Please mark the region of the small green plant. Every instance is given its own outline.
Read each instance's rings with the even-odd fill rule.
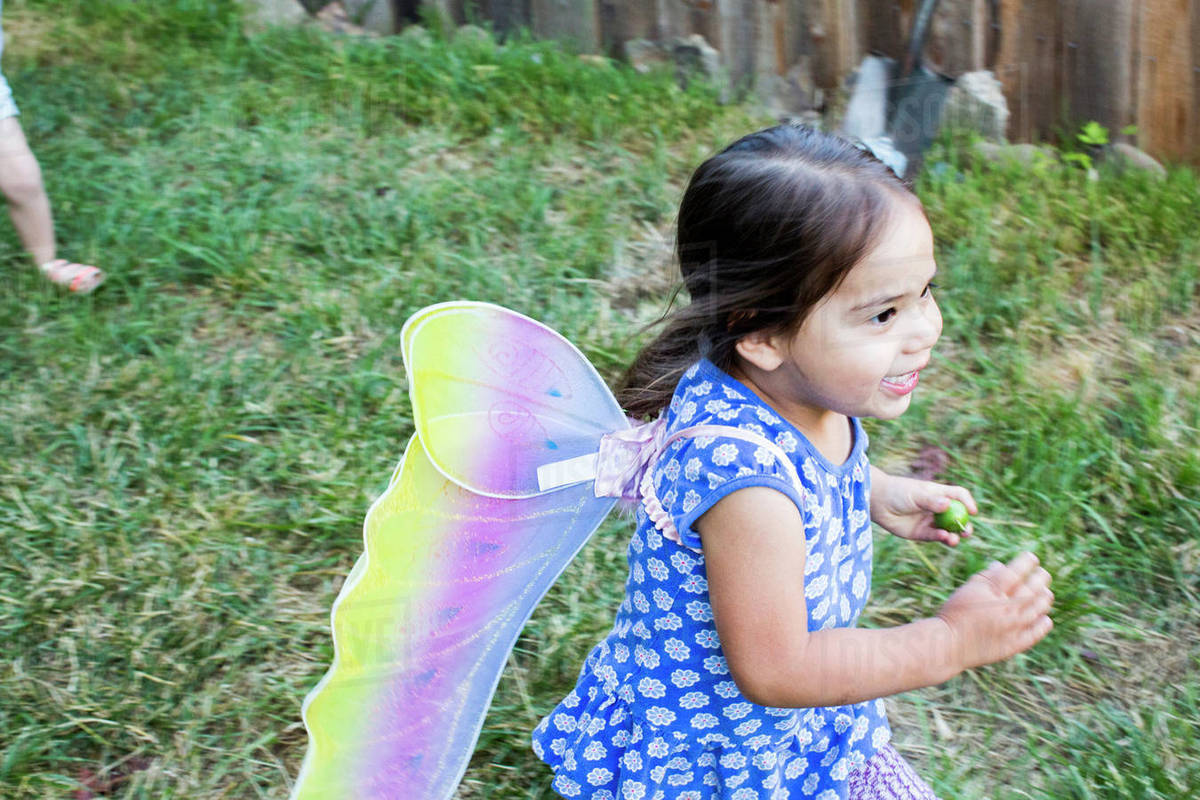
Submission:
[[[1100,124],[1094,121],[1090,121],[1085,124],[1076,138],[1083,144],[1090,147],[1095,147],[1102,146],[1109,143],[1109,136],[1107,128]]]
[[[1096,121],[1087,121],[1075,137],[1086,149],[1085,151],[1064,153],[1062,157],[1065,162],[1080,164],[1091,176],[1094,166],[1092,152],[1109,144],[1110,140],[1108,129]]]

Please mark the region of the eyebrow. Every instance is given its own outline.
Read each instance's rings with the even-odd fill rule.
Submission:
[[[903,298],[905,294],[899,294],[885,297],[879,297],[857,306],[851,309],[852,313],[883,305],[887,305]]]
[[[879,306],[888,305],[905,297],[905,292],[888,296],[879,296],[865,303],[856,306],[851,309],[851,313],[853,313],[875,307]],[[938,275],[938,270],[935,268],[927,283],[931,283]]]

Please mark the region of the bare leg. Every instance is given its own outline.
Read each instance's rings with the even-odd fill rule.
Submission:
[[[54,261],[56,253],[54,230],[49,200],[46,194],[39,165],[16,118],[9,117],[0,120],[0,190],[8,201],[9,211],[20,240],[38,266]]]
[[[72,292],[83,294],[94,290],[104,279],[104,273],[92,265],[77,264],[57,257],[53,223],[50,205],[44,186],[40,167],[16,118],[7,117],[0,120],[0,190],[8,201],[9,212],[21,242],[45,277]]]

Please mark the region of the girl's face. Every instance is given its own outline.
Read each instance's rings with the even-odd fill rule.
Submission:
[[[813,309],[798,332],[789,337],[774,337],[740,348],[738,353],[761,369],[746,372],[771,404],[805,432],[828,430],[822,426],[841,416],[896,418],[908,408],[921,371],[930,361],[931,351],[942,330],[942,319],[930,286],[936,270],[931,229],[916,203],[898,201],[877,246],[852,268],[839,287]]]

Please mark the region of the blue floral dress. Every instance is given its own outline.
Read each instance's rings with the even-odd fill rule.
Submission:
[[[724,496],[747,486],[768,486],[788,496],[799,508],[805,525],[806,562],[804,579],[809,631],[854,626],[869,594],[872,551],[866,435],[853,419],[854,448],[843,465],[830,464],[797,430],[739,382],[704,359],[685,373],[665,414],[668,434],[702,424],[737,428],[741,436],[706,433],[670,441],[648,475],[650,500],[640,505],[628,552],[630,574],[612,632],[587,656],[576,686],[534,730],[533,749],[555,772],[553,787],[563,797],[597,800],[783,800],[846,798],[848,777],[891,739],[882,701],[818,708],[770,708],[748,702],[731,678],[716,631],[708,593],[702,544],[691,524]]]

